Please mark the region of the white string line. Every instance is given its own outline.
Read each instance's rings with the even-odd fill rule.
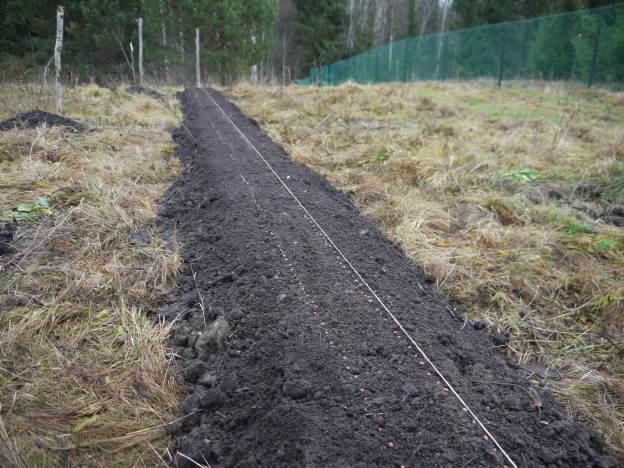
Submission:
[[[362,282],[409,340],[445,384],[471,415],[478,424],[491,439],[501,452],[514,468],[518,468],[516,464],[491,433],[440,371],[394,315],[348,259],[337,246],[330,237],[277,173],[270,164],[240,129],[223,110],[212,96],[206,89],[201,89],[206,93],[228,122],[236,129],[243,139],[249,146],[260,158],[319,230]]]

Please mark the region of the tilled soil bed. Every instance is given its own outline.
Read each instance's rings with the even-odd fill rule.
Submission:
[[[618,460],[603,452],[600,438],[580,422],[570,420],[553,398],[532,388],[523,370],[501,357],[487,331],[475,329],[460,312],[433,292],[420,269],[389,241],[320,175],[293,161],[252,122],[214,90],[192,89],[181,94],[185,125],[175,135],[186,170],[163,200],[160,220],[164,230],[183,244],[185,261],[178,288],[159,313],[167,319],[179,318],[173,337],[181,377],[192,391],[180,406],[183,418],[170,426],[177,437],[178,465],[195,466],[189,459],[217,466],[512,466],[506,458],[400,330],[272,172],[219,110],[218,104],[260,152],[404,326],[518,466],[617,466]]]

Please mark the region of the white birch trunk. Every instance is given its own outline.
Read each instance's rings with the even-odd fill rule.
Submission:
[[[259,65],[255,64],[251,66],[251,81],[254,85],[258,83],[258,66]],[[256,37],[253,33],[251,38],[254,45],[255,47],[257,40],[256,42]]]
[[[195,38],[196,60],[196,83],[197,87],[201,87],[200,63],[200,41],[199,30],[200,29],[196,28],[195,33]]]
[[[61,52],[63,40],[64,7],[59,5],[57,8],[57,22],[56,41],[54,51],[54,56],[56,76],[56,110],[59,115],[62,115],[63,111],[62,100],[61,71]]]
[[[139,40],[139,86],[143,86],[144,73],[143,70],[143,17],[138,18]]]

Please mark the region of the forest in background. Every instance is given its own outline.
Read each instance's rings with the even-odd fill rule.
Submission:
[[[102,83],[133,79],[137,66],[138,35],[136,18],[144,17],[145,70],[149,81],[184,83],[192,80],[194,63],[194,30],[199,27],[201,36],[201,59],[204,75],[225,83],[244,77],[266,81],[289,81],[307,75],[311,67],[326,64],[364,51],[374,46],[411,36],[421,36],[486,24],[517,20],[619,3],[621,0],[317,0],[119,0],[76,0],[65,2],[65,42],[63,50],[64,78],[70,82],[98,81]],[[0,0],[0,80],[40,80],[53,54],[57,0]]]

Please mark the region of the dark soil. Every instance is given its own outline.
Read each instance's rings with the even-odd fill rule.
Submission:
[[[49,127],[58,126],[66,128],[71,131],[77,133],[87,132],[88,128],[82,124],[71,119],[55,114],[39,110],[34,110],[29,112],[19,114],[14,117],[0,123],[0,131],[4,131],[16,128],[34,128],[46,123]]]
[[[14,242],[15,234],[17,229],[17,225],[15,221],[11,222],[0,222],[0,256],[12,254],[16,253],[17,251],[11,244]]]
[[[162,94],[154,90],[139,86],[131,86],[127,88],[127,92],[131,94],[143,94],[158,100],[162,100]]]
[[[519,466],[616,466],[618,461],[603,451],[601,438],[581,423],[571,420],[549,394],[542,394],[527,381],[529,372],[504,360],[485,327],[468,324],[462,313],[431,290],[421,270],[381,234],[372,222],[362,217],[348,199],[314,171],[292,161],[257,126],[215,91],[192,89],[181,94],[185,126],[174,135],[186,169],[167,194],[161,206],[161,227],[184,244],[185,263],[177,291],[166,298],[168,303],[160,312],[160,318],[178,318],[173,337],[181,379],[192,391],[181,404],[183,419],[170,425],[177,438],[176,450],[197,461],[217,466],[506,466],[500,452],[405,338],[269,170],[212,103],[208,91],[261,152],[394,313]],[[179,466],[197,466],[178,455]]]

